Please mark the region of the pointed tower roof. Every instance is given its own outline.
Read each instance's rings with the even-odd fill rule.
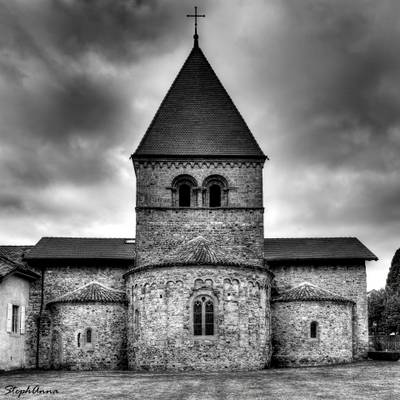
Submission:
[[[257,158],[265,160],[265,156],[236,107],[218,78],[195,40],[195,44],[192,50],[165,97],[132,158],[171,157],[189,156],[194,157]]]

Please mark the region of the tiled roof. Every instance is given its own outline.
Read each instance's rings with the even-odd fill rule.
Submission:
[[[48,304],[55,303],[68,303],[91,302],[116,303],[122,303],[126,302],[126,297],[125,292],[109,288],[97,282],[92,282],[73,291],[69,292],[62,296],[56,298],[46,303]]]
[[[160,106],[155,116],[132,158],[157,156],[161,155],[174,157],[179,156],[203,156],[220,157],[265,158],[264,154],[257,143],[245,122],[208,62],[201,49],[195,46],[192,50]]]
[[[345,302],[353,302],[352,300],[345,298],[327,290],[318,287],[308,282],[305,282],[287,291],[278,297],[272,300],[274,302],[283,302],[306,301],[322,301]]]
[[[28,253],[33,246],[0,246],[0,280],[7,275],[12,273],[16,273],[34,279],[40,276],[37,273],[28,268],[23,261],[24,255]]]
[[[133,239],[115,238],[80,238],[58,237],[43,237],[31,251],[26,258],[29,260],[38,259],[103,259],[126,260],[133,260],[135,256],[135,244]]]
[[[201,236],[199,236],[190,240],[175,248],[171,253],[167,255],[159,262],[146,265],[143,267],[154,266],[163,266],[186,265],[227,265],[254,266],[253,264],[247,263],[230,252],[220,247],[214,242],[209,241]]]
[[[282,260],[299,260],[322,259],[352,259],[377,260],[377,257],[355,237],[338,237],[334,238],[266,238],[264,241],[264,256],[267,261]]]

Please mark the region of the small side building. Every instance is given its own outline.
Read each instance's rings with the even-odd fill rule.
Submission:
[[[275,317],[272,322],[272,329],[276,339],[285,324],[285,330],[295,333],[294,327],[301,329],[303,333],[294,337],[287,337],[288,343],[282,346],[284,340],[282,336],[273,346],[273,355],[276,355],[275,363],[287,365],[302,365],[320,363],[342,362],[366,358],[368,350],[368,323],[366,266],[364,261],[377,260],[376,256],[355,237],[332,237],[330,238],[273,238],[265,239],[265,259],[274,275],[272,287]],[[345,349],[340,357],[336,357],[336,348],[329,349],[325,343],[326,354],[317,356],[315,352],[320,351],[319,342],[314,340],[308,347],[303,343],[310,340],[312,315],[317,323],[317,334],[322,331],[324,341],[338,342],[348,338],[348,346],[352,345],[351,358]],[[294,298],[295,294],[303,294],[298,286],[305,282],[315,288],[311,291],[310,287],[302,287],[314,293],[312,302],[302,297],[289,302],[282,299]],[[342,322],[341,329],[333,323],[338,314],[344,313],[347,315],[351,310],[351,328],[349,333],[347,316]],[[298,348],[290,357],[287,353],[292,345]],[[333,331],[328,334],[326,330],[332,325]],[[277,318],[278,310],[284,314]],[[300,327],[300,320],[305,322]],[[286,355],[282,358],[282,350]],[[353,307],[348,306],[352,301]]]
[[[349,362],[353,360],[352,338],[353,334],[352,327],[354,301],[347,299],[329,291],[319,288],[307,282],[305,282],[272,300],[272,323],[274,327],[272,338],[272,342],[274,350],[272,358],[273,365],[280,366],[301,366],[320,365]]]
[[[25,353],[26,347],[26,313],[29,307],[29,294],[31,282],[37,280],[40,276],[39,274],[25,266],[22,261],[23,254],[31,248],[27,246],[1,246],[0,249],[0,349],[0,370],[20,369],[29,367],[26,361]]]

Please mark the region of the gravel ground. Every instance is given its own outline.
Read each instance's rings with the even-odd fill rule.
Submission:
[[[184,399],[197,400],[220,399],[241,399],[298,399],[302,400],[319,399],[343,399],[347,400],[358,399],[400,399],[400,362],[386,362],[366,361],[348,365],[290,369],[273,369],[251,372],[212,373],[194,372],[170,373],[137,373],[130,371],[99,371],[81,372],[59,371],[33,371],[11,372],[0,374],[0,399],[76,399],[80,400],[95,399],[156,399],[169,400]],[[23,393],[29,387],[32,392],[37,385],[41,391],[51,390],[53,394],[35,393]]]

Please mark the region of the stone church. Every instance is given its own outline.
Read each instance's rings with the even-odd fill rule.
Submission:
[[[348,362],[365,357],[368,344],[367,321],[366,273],[365,261],[377,259],[358,239],[350,237],[312,238],[264,238],[263,173],[266,157],[204,55],[195,34],[194,46],[161,104],[138,147],[131,157],[136,177],[136,239],[57,237],[44,237],[35,246],[0,246],[0,369],[33,368],[166,370],[254,370],[274,366],[305,366]]]

